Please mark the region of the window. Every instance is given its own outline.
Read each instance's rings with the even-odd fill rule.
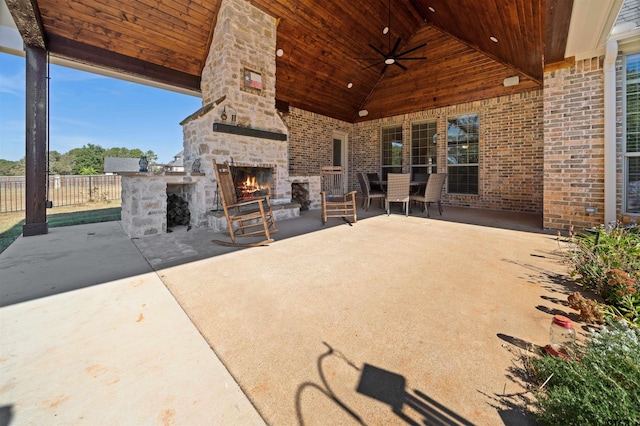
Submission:
[[[640,213],[640,54],[634,54],[626,57],[626,79],[625,83],[626,95],[626,136],[623,150],[624,190],[624,213]]]
[[[479,144],[479,118],[477,114],[469,114],[447,119],[447,133],[448,193],[471,194],[478,194]]]
[[[437,137],[436,133],[437,131],[436,120],[428,122],[413,123],[411,130],[411,166],[412,180],[420,180],[417,175],[425,175],[437,172]]]
[[[402,126],[395,126],[393,127],[386,127],[381,129],[382,157],[382,180],[387,180],[388,173],[402,173],[402,149],[403,145],[402,138]]]

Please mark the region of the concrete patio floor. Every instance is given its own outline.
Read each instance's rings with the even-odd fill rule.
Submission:
[[[397,212],[389,216],[373,205],[369,212],[359,211],[359,221],[351,227],[337,219],[322,227],[318,211],[304,212],[301,218],[278,222],[275,244],[242,250],[213,244],[222,235],[203,230],[179,228],[170,233],[130,241],[116,222],[51,229],[49,235],[19,239],[0,255],[0,424],[149,424],[284,425],[367,424],[518,425],[531,423],[515,403],[525,390],[511,371],[524,347],[547,344],[550,319],[556,311],[572,315],[564,302],[572,290],[562,279],[567,271],[560,254],[562,246],[554,235],[541,232],[539,216],[445,207],[445,215],[429,218],[418,212],[407,218]]]

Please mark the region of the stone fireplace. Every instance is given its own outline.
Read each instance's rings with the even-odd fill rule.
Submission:
[[[241,197],[247,197],[268,191],[276,221],[298,216],[300,212],[299,204],[292,203],[292,183],[300,182],[308,188],[311,195],[310,208],[319,208],[320,176],[293,177],[289,175],[288,130],[287,125],[275,106],[276,52],[276,19],[259,10],[245,0],[222,0],[211,44],[210,52],[202,72],[201,85],[203,106],[180,123],[183,128],[185,181],[198,181],[189,191],[195,191],[196,208],[191,209],[191,225],[195,227],[208,227],[218,231],[226,230],[226,221],[221,213],[213,162],[221,163],[228,161],[235,172],[234,181]],[[137,199],[125,202],[123,194],[123,222],[131,223],[142,222],[133,212],[125,212],[125,205],[137,205]],[[144,235],[165,230],[161,223],[154,222],[154,229],[126,229],[129,235]],[[137,192],[134,186],[145,180],[137,173],[130,177],[136,182],[123,182],[123,193],[126,185],[129,196]],[[167,175],[156,176],[163,191],[162,197],[166,198]],[[153,198],[157,209],[163,207],[159,195]]]
[[[185,170],[190,170],[192,164],[200,164],[200,171],[207,175],[205,193],[208,205],[214,206],[219,204],[216,199],[217,189],[213,167],[213,159],[218,163],[228,161],[233,172],[239,198],[248,197],[269,191],[276,220],[297,216],[300,208],[293,212],[282,207],[291,204],[291,180],[288,162],[288,128],[275,106],[276,42],[276,20],[253,6],[245,0],[222,0],[209,56],[203,69],[201,82],[203,107],[182,122]],[[219,229],[226,227],[219,215],[211,214],[208,218],[210,228]],[[246,184],[247,180],[255,177],[258,182]]]

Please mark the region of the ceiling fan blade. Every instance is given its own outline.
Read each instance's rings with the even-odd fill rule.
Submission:
[[[407,67],[406,67],[398,62],[399,61],[396,61],[393,63],[405,71],[407,70]]]
[[[386,57],[386,53],[382,51],[375,46],[373,44],[369,43],[369,46],[375,50],[377,52],[384,57]]]
[[[426,43],[423,43],[423,44],[407,50],[401,53],[400,53],[395,57],[399,58],[405,55],[415,51],[426,46]]]
[[[396,61],[415,60],[425,60],[428,58],[424,57],[410,57],[406,58],[404,57],[402,58],[396,58]]]
[[[384,63],[384,61],[380,61],[380,62],[375,63],[361,69],[364,70],[365,70],[373,67]]]
[[[388,63],[387,65],[386,62],[381,72],[381,74],[384,74],[388,67]]]
[[[357,57],[353,59],[358,60],[372,60],[379,61],[380,59],[379,57],[373,58]]]
[[[396,56],[395,53],[399,46],[401,42],[402,38],[400,37],[399,36],[393,48],[389,54],[389,56],[395,57]]]

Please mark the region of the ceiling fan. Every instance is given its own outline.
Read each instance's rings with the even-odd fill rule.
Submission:
[[[407,57],[407,55],[426,46],[426,43],[425,43],[402,52],[397,52],[399,46],[403,38],[398,37],[392,49],[391,46],[391,10],[390,6],[391,0],[389,0],[388,11],[389,9],[388,24],[383,30],[383,34],[388,35],[388,51],[384,52],[369,42],[369,46],[383,57],[370,58],[366,57],[354,58],[357,60],[378,61],[362,69],[364,70],[381,64],[385,64],[381,72],[384,73],[389,65],[396,65],[406,71],[408,68],[398,61],[413,60],[426,60],[426,57]]]

